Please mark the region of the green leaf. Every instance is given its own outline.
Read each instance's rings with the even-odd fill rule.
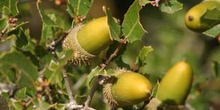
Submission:
[[[37,7],[41,17],[42,21],[45,25],[55,25],[55,22],[48,16],[47,15],[44,11],[44,9],[41,2],[37,2]]]
[[[122,30],[123,34],[127,39],[129,43],[131,43],[137,40],[140,40],[143,35],[146,31],[143,28],[141,24],[139,18],[140,20],[139,12],[142,8],[140,4],[139,5],[138,0],[135,0],[134,2],[129,8],[125,15],[124,20],[122,24]]]
[[[11,51],[13,52],[5,53],[0,57],[0,62],[1,62],[0,66],[0,70],[2,70],[2,73],[10,79],[14,80],[12,82],[17,80],[17,85],[20,87],[28,87],[33,88],[34,86],[34,80],[35,82],[38,76],[38,72],[37,69],[27,57],[19,52],[15,51]],[[15,72],[11,72],[11,74],[6,74],[9,72],[4,69],[6,67],[5,65],[9,66],[7,68],[11,70],[11,69]]]
[[[25,87],[23,88],[18,90],[15,95],[16,97],[16,98],[20,99],[24,99],[26,96],[27,88]]]
[[[2,18],[1,20],[0,18],[0,30],[1,32],[4,28],[5,30],[5,28],[8,24],[8,20],[6,18]]]
[[[220,78],[219,75],[220,77],[219,73],[220,75],[220,63],[216,61],[213,62],[213,67],[215,75],[217,78]]]
[[[176,0],[166,0],[160,5],[160,9],[163,13],[164,12],[171,14],[176,12],[177,11],[181,10],[182,8],[182,4],[180,3]]]
[[[214,26],[208,30],[202,33],[208,36],[213,37],[213,38],[218,36],[219,34],[220,36],[220,23],[219,25],[220,21],[220,9],[216,8],[218,7],[214,7],[212,8],[211,8],[205,11],[207,12],[204,12],[204,16],[203,14],[201,21],[202,19],[204,23],[205,22],[209,24],[211,25],[209,26]]]
[[[156,97],[157,96],[157,92],[159,87],[159,80],[155,85],[152,91],[151,97]]]
[[[35,98],[37,99],[33,100],[34,105],[35,105],[37,110],[49,110],[50,109],[52,105],[51,105],[47,102],[44,101],[39,98]]]
[[[139,0],[139,1],[142,6],[146,6],[145,5],[150,3],[150,1],[148,0]]]
[[[219,36],[220,34],[220,24],[213,26],[212,28],[202,33],[210,37],[213,37],[214,38]]]
[[[105,12],[107,16],[107,21],[109,26],[110,34],[111,38],[118,41],[120,40],[121,30],[121,29],[120,25],[116,23],[115,19],[113,19],[113,17],[111,13],[109,8],[108,8],[104,10],[106,11]]]
[[[138,57],[136,59],[136,65],[137,63],[140,67],[146,65],[147,61],[147,57],[149,53],[149,52],[153,51],[153,48],[150,46],[144,46],[140,51]]]
[[[73,17],[76,16],[85,17],[89,11],[90,8],[93,2],[93,0],[68,0],[68,5],[66,6],[68,6],[67,10],[69,14]]]
[[[22,28],[19,28],[15,30],[12,32],[15,36],[16,34],[16,46],[17,48],[21,48],[27,45],[28,45],[28,40],[26,35]]]
[[[98,66],[93,69],[92,70],[87,77],[86,85],[89,89],[90,87],[90,83],[92,82],[93,78],[97,76],[98,75],[102,74],[104,71],[103,69],[102,69]]]
[[[48,9],[45,10],[43,7],[41,2],[37,2],[37,7],[41,17],[43,23],[41,39],[41,44],[45,44],[43,45],[46,46],[46,44],[51,42],[51,40],[61,36],[61,34],[62,34],[64,30],[68,30],[71,26],[70,22],[68,25],[68,20],[65,16],[65,15],[61,13],[56,10]]]
[[[64,65],[66,65],[68,61],[68,58],[69,60],[72,56],[73,51],[71,50],[67,50],[69,51],[65,51],[61,53],[57,56],[60,58],[58,62],[56,60],[56,62],[53,60],[51,60],[50,64],[49,64],[44,73],[45,76],[51,84],[59,84],[59,86],[61,86],[63,76],[62,78],[62,71],[64,67]],[[65,53],[65,57],[63,57],[64,55]]]
[[[202,17],[202,19],[211,20],[213,20],[217,22],[220,22],[220,9],[216,7],[214,7],[212,8],[207,10]]]
[[[19,13],[17,7],[18,0],[1,0],[0,5],[0,11],[1,11],[5,14],[9,16],[10,15],[15,16]]]

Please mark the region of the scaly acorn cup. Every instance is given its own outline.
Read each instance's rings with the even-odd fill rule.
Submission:
[[[220,14],[220,1],[214,0],[209,0],[205,1],[204,1],[198,4],[193,7],[186,13],[185,18],[185,25],[191,30],[197,32],[203,32],[207,30],[220,23],[220,18],[219,20]],[[206,16],[206,17],[203,16],[207,15]]]
[[[184,104],[189,92],[190,92],[191,84],[192,86],[193,74],[192,68],[187,62],[183,61],[181,61],[177,63],[172,67],[171,67],[162,79],[160,83],[159,82],[159,87],[157,93],[157,99],[158,99],[164,103],[170,105],[182,105]]]
[[[117,107],[122,107],[137,104],[146,100],[150,97],[152,88],[151,82],[144,76],[138,73],[122,69],[118,70],[117,69],[113,75],[112,75],[107,79],[106,79],[104,84],[103,85],[103,97],[107,100],[110,105]]]
[[[113,41],[110,37],[109,31],[109,27],[107,23],[107,18],[105,17],[102,17],[95,19],[84,25],[79,25],[72,29],[65,39],[64,38],[62,46],[64,50],[73,49],[73,55],[70,61],[79,66],[83,64],[90,64],[91,60],[91,59],[95,58],[98,54],[109,46]]]

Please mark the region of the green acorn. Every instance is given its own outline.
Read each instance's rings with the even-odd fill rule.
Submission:
[[[192,68],[188,63],[184,61],[181,61],[175,64],[175,65],[171,67],[162,79],[159,85],[159,88],[157,92],[157,98],[164,103],[170,105],[182,105],[184,104],[187,97],[190,91],[190,89],[192,85],[193,77],[193,73]]]
[[[92,59],[96,57],[99,53],[105,49],[111,44],[113,43],[113,41],[110,36],[109,31],[109,27],[107,21],[107,17],[101,17],[96,19],[95,19],[84,25],[79,25],[72,29],[65,39],[64,38],[63,44],[62,46],[64,50],[72,49],[74,50],[72,58],[71,57],[70,61],[77,65],[88,64],[90,64],[91,60]]]
[[[219,17],[220,15],[220,1],[216,0],[206,0],[208,1],[204,1],[194,6],[189,10],[188,11],[185,16],[185,25],[191,30],[197,32],[203,32],[207,30],[220,23]],[[203,16],[207,15],[206,16],[206,17]]]
[[[146,100],[150,97],[151,92],[152,88],[151,82],[144,76],[138,73],[122,69],[123,70],[116,70],[115,72],[110,78],[106,79],[106,80],[103,86],[103,95],[111,105],[117,107],[122,107],[137,104]]]

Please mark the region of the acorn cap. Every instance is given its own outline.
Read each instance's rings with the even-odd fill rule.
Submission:
[[[91,60],[92,59],[96,57],[96,55],[91,54],[87,52],[82,48],[78,42],[77,38],[77,34],[79,30],[82,26],[83,25],[79,25],[75,27],[74,27],[63,41],[63,42],[62,46],[64,50],[67,50],[72,49],[74,51],[72,56],[69,60],[69,61],[75,63],[73,64],[81,66],[83,64],[90,64]]]

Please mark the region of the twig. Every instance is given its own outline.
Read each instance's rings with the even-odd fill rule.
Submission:
[[[2,39],[2,38],[8,29],[9,27],[9,25],[8,25],[1,31],[0,35],[0,39]]]
[[[52,90],[47,86],[46,85],[45,91],[48,96],[50,104],[53,104],[53,98],[50,92]]]
[[[89,106],[92,100],[92,98],[99,85],[99,82],[103,80],[103,76],[99,75],[100,76],[97,76],[96,80],[93,86],[92,87],[92,88],[88,96],[87,95],[87,100],[86,100],[84,109],[87,110],[88,110],[89,107],[91,109]]]
[[[46,46],[46,49],[49,51],[55,51],[55,47],[61,42],[62,42],[65,37],[67,36],[68,32],[64,32],[64,35],[60,37],[59,38],[54,40],[49,44]]]
[[[72,91],[70,86],[68,76],[67,78],[67,74],[66,71],[63,67],[62,72],[65,83],[66,89],[67,90],[70,101],[70,103],[74,104],[75,105],[76,105],[76,101],[74,100]]]
[[[114,57],[116,57],[121,48],[127,43],[126,40],[127,39],[121,39],[123,40],[119,41],[120,44],[119,45],[115,50],[110,56],[108,59],[108,61],[107,59],[105,63],[100,65],[101,67],[101,69],[105,69],[106,67],[111,61]]]
[[[73,96],[73,93],[71,87],[69,83],[69,78],[68,80],[67,74],[65,68],[63,68],[62,71],[63,76],[66,88],[67,92],[68,92],[68,96],[70,101],[67,105],[66,103],[66,108],[67,110],[71,110],[75,109],[73,110],[78,109],[83,110],[82,107],[83,109],[83,105],[78,105],[75,100]]]

